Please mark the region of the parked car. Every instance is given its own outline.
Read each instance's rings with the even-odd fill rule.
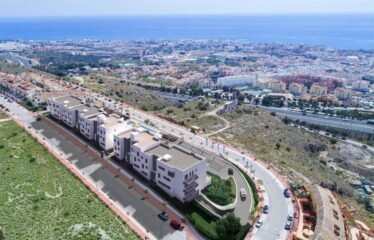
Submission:
[[[288,221],[287,220],[285,227],[286,230],[291,230],[292,222]]]
[[[246,198],[246,190],[243,188],[240,189],[240,194],[241,198]]]
[[[163,211],[159,213],[158,216],[161,220],[166,221],[168,220],[168,214],[164,211]]]
[[[291,214],[289,214],[287,218],[288,221],[292,222],[293,220],[293,215]]]
[[[176,220],[172,220],[170,223],[170,225],[173,229],[178,230],[181,228],[181,224],[177,221]]]
[[[269,212],[269,206],[267,205],[265,205],[263,209],[263,213],[266,214],[270,213]]]
[[[263,222],[263,220],[258,220],[255,225],[255,227],[260,228],[262,226]]]
[[[291,197],[290,196],[290,193],[288,189],[286,189],[288,188],[284,189],[283,195],[287,198]]]
[[[363,148],[367,149],[369,147],[366,145],[362,145],[362,149]]]

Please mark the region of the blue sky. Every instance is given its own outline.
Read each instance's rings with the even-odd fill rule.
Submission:
[[[0,17],[29,17],[52,16],[91,16],[114,15],[157,15],[170,14],[174,15],[191,14],[291,14],[334,13],[374,13],[374,0],[0,0]]]

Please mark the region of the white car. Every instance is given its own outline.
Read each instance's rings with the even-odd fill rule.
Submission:
[[[240,189],[240,194],[241,198],[246,198],[246,190],[243,188]]]
[[[258,220],[255,225],[255,227],[260,228],[262,226],[263,222],[263,220]]]

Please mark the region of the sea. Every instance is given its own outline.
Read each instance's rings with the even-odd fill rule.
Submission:
[[[203,16],[197,15],[175,16],[120,16],[114,17],[84,17],[14,18],[0,18],[0,40],[56,40],[79,39],[122,40],[161,40],[204,39],[234,40],[252,42],[321,45],[337,49],[356,50],[374,50],[374,14],[366,14],[354,15],[335,15],[215,15]]]

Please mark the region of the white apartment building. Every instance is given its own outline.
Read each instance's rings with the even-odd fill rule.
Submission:
[[[327,87],[314,84],[311,86],[310,93],[311,95],[320,96],[326,96],[328,92],[328,91]]]
[[[114,141],[114,136],[117,134],[133,128],[132,122],[130,121],[126,121],[121,117],[117,115],[113,114],[108,116],[101,114],[97,116],[97,140],[99,143],[99,145],[103,150],[108,151],[112,149],[113,149]]]
[[[217,81],[216,85],[222,87],[226,86],[228,87],[243,86],[247,85],[252,84],[256,81],[256,77],[251,75],[236,75],[238,76],[233,76],[221,77],[217,79]]]
[[[178,198],[181,202],[188,202],[194,199],[200,192],[204,188],[210,183],[206,173],[207,165],[206,159],[187,150],[175,144],[168,144],[163,141],[156,135],[140,127],[120,134],[115,137],[115,144],[114,151],[117,157],[130,163],[137,172],[150,181],[155,182],[158,186],[172,197]]]
[[[289,92],[294,95],[300,95],[305,92],[306,89],[304,85],[303,84],[295,83],[291,83],[289,86]]]
[[[74,110],[73,109],[73,108],[84,104],[83,103],[79,98],[69,95],[68,96],[64,96],[50,99],[49,104],[50,110],[52,114],[53,117],[59,120],[61,120],[67,125],[72,128],[76,128],[76,123],[78,119],[78,111]]]
[[[270,81],[268,85],[269,86],[267,87],[273,91],[279,92],[280,91],[285,91],[286,89],[286,83],[279,81]]]
[[[97,116],[103,112],[97,107],[93,107],[85,105],[80,105],[82,106],[77,106],[76,108],[78,111],[78,116],[77,127],[82,135],[86,137],[89,140],[94,140],[96,139],[97,127]]]
[[[340,100],[346,100],[351,98],[352,94],[351,90],[344,88],[336,88],[334,92],[335,97],[339,99]]]

